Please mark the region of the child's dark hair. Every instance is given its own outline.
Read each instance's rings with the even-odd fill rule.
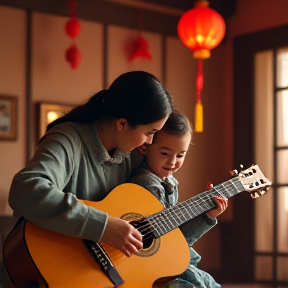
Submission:
[[[54,121],[47,126],[47,131],[55,125],[66,122],[90,123],[100,119],[115,119],[125,118],[128,122],[131,128],[135,128],[139,125],[143,125],[155,122],[163,118],[171,113],[173,108],[172,98],[169,92],[163,84],[153,75],[147,72],[141,71],[131,71],[121,75],[110,85],[109,89],[102,90],[94,95],[84,104],[76,107],[72,111],[60,118]]]
[[[193,131],[192,126],[190,122],[186,116],[178,111],[179,110],[174,109],[165,123],[162,129],[161,130],[165,131],[169,134],[178,135],[183,135],[189,132],[193,135]],[[154,137],[154,140],[157,136],[157,132]]]

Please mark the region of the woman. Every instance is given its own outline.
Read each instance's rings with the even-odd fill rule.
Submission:
[[[147,72],[133,71],[121,75],[112,83],[108,90],[103,90],[92,96],[87,103],[76,108],[66,115],[48,125],[47,132],[41,140],[35,154],[24,169],[15,175],[11,187],[9,197],[9,203],[15,214],[21,216],[42,227],[62,233],[98,242],[106,243],[122,251],[126,256],[130,256],[138,252],[142,247],[142,238],[139,232],[126,221],[110,217],[105,213],[82,203],[76,200],[81,199],[98,201],[103,199],[114,187],[128,181],[133,170],[139,165],[141,158],[131,151],[144,143],[151,143],[154,133],[161,129],[172,110],[172,102],[170,94],[157,78]]]
[[[91,97],[87,103],[77,107],[66,115],[48,125],[46,134],[41,139],[34,155],[25,168],[16,174],[11,185],[9,197],[9,203],[16,215],[21,216],[43,228],[79,238],[108,244],[124,253],[128,258],[143,248],[142,237],[139,231],[123,219],[112,217],[105,212],[85,204],[77,199],[100,201],[106,197],[112,189],[121,184],[129,181],[132,174],[140,164],[143,156],[135,148],[145,143],[151,144],[154,134],[161,129],[171,113],[173,108],[172,100],[168,91],[155,76],[143,71],[134,71],[120,75],[111,85],[108,90],[103,90]],[[198,228],[203,231],[203,219],[195,219]]]

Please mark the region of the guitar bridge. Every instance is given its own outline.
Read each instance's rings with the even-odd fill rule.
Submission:
[[[119,285],[124,283],[124,282],[120,275],[114,266],[111,260],[103,247],[98,243],[85,239],[83,239],[83,242],[86,247],[92,256],[96,261],[100,267],[102,271],[106,274],[115,286],[116,287]]]

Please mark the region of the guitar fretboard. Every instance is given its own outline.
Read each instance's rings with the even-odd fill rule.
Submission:
[[[171,207],[165,209],[160,212],[151,215],[147,218],[151,225],[155,237],[157,238],[165,234],[178,227],[182,224],[203,213],[215,207],[216,205],[213,198],[220,196],[227,198],[227,199],[245,190],[238,178],[239,177],[235,177],[214,187],[213,188],[175,205]]]

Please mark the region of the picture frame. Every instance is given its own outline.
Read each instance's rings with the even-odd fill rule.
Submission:
[[[55,120],[63,116],[73,109],[76,106],[71,104],[50,103],[49,103],[42,102],[38,103],[38,116],[39,122],[38,120],[39,125],[38,130],[38,139],[40,139],[46,132],[47,125],[54,121]]]
[[[0,140],[16,140],[17,138],[17,102],[18,100],[16,96],[4,95],[0,95]]]

